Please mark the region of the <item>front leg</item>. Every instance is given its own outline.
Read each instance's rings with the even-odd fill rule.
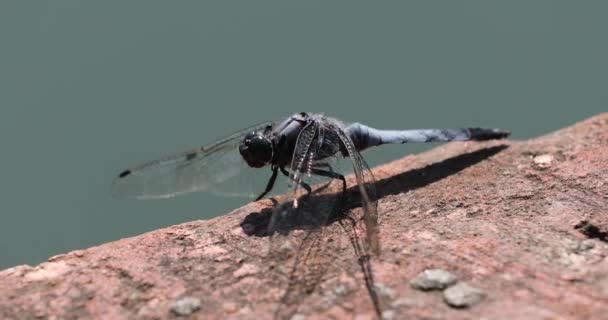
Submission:
[[[264,192],[257,197],[256,200],[257,201],[261,199],[272,190],[278,174],[278,167],[273,167],[272,170],[272,174],[268,182]]]

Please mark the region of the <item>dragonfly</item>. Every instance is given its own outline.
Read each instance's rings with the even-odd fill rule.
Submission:
[[[343,174],[334,170],[328,160],[337,157],[350,158],[365,213],[371,247],[377,248],[376,234],[377,212],[372,188],[375,181],[372,173],[360,152],[371,147],[387,144],[400,144],[416,142],[439,142],[501,139],[509,136],[510,132],[499,129],[468,128],[446,129],[379,130],[360,123],[346,125],[340,120],[319,114],[300,112],[278,122],[264,122],[239,131],[212,144],[144,163],[121,172],[112,184],[112,192],[115,196],[140,199],[168,198],[197,191],[208,191],[222,195],[242,195],[251,196],[250,192],[240,192],[247,184],[233,178],[242,174],[244,167],[255,169],[269,167],[271,171],[266,187],[254,200],[260,200],[273,189],[279,172],[288,177],[293,191],[303,188],[311,193],[311,185],[306,182],[306,177],[317,176],[340,180],[346,190],[346,182]],[[293,201],[296,208],[299,202]]]
[[[115,179],[112,185],[112,194],[123,197],[141,199],[167,198],[198,191],[206,191],[222,195],[246,195],[260,200],[272,191],[280,174],[286,177],[288,184],[285,198],[274,210],[267,227],[267,233],[272,234],[294,226],[293,218],[299,214],[299,221],[311,229],[319,228],[328,222],[335,212],[339,212],[346,202],[347,179],[343,170],[344,165],[338,165],[338,159],[344,160],[353,174],[361,212],[360,219],[354,222],[362,226],[363,248],[359,249],[362,255],[380,255],[380,246],[378,216],[378,195],[375,189],[375,179],[361,152],[369,148],[386,144],[400,144],[418,142],[439,142],[501,139],[508,136],[510,132],[499,129],[469,128],[443,129],[380,130],[360,123],[346,124],[340,120],[320,114],[300,112],[275,122],[269,121],[254,125],[208,145],[155,160],[122,171]],[[252,193],[255,188],[248,180],[246,172],[259,171],[264,168],[268,179],[264,188]],[[336,190],[337,196],[329,196],[327,192]],[[307,213],[302,219],[302,211]]]

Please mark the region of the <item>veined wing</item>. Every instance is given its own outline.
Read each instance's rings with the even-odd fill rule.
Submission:
[[[322,281],[333,261],[337,260],[336,256],[340,251],[340,237],[332,237],[323,232],[332,225],[327,225],[331,217],[336,215],[342,196],[342,181],[334,178],[317,174],[317,170],[329,170],[336,159],[328,157],[321,163],[318,159],[326,150],[322,147],[329,143],[322,124],[316,121],[311,121],[301,130],[295,143],[292,161],[289,167],[291,188],[282,198],[282,202],[274,208],[268,228],[268,233],[272,235],[270,246],[271,252],[279,257],[288,243],[295,251],[290,261],[285,261],[289,271],[287,287],[275,312],[275,319],[287,319],[293,316],[306,298],[311,295]],[[290,233],[295,230],[301,231]]]
[[[112,194],[121,197],[144,199],[167,198],[182,194],[198,191],[209,191],[225,195],[242,195],[249,196],[249,193],[239,194],[239,190],[221,189],[222,184],[233,181],[246,166],[238,151],[238,147],[245,135],[250,132],[266,128],[272,122],[264,122],[239,131],[221,140],[207,146],[187,151],[145,163],[123,171],[114,181],[112,185]]]
[[[305,174],[311,169],[314,158],[314,147],[318,144],[317,139],[319,139],[318,134],[318,124],[315,122],[310,122],[301,131],[298,137],[294,148],[294,152],[292,158],[292,162],[290,166],[290,170],[292,174],[291,178],[293,183],[293,191],[297,191],[302,182],[303,174]]]
[[[275,314],[280,318],[288,318],[296,312],[298,307],[297,303],[313,292],[322,279],[328,268],[336,258],[332,256],[332,251],[341,252],[340,237],[336,231],[332,237],[324,232],[338,225],[329,223],[336,217],[349,239],[354,250],[376,313],[380,315],[380,303],[375,288],[370,258],[370,253],[378,254],[379,250],[377,219],[377,197],[374,187],[374,178],[368,166],[356,150],[352,141],[339,122],[328,118],[319,118],[304,127],[296,142],[290,168],[293,187],[288,200],[274,210],[270,225],[270,234],[279,229],[279,236],[274,237],[271,245],[281,243],[281,230],[304,229],[304,233],[294,234],[288,241],[299,244],[290,275],[288,287]],[[341,164],[352,167],[356,177],[362,204],[361,210],[346,207],[345,186],[340,178],[344,172]],[[341,161],[336,156],[342,149],[350,156]],[[308,184],[312,192],[297,191],[304,184]],[[340,213],[344,214],[347,219],[342,219]]]
[[[378,225],[377,198],[377,192],[375,188],[375,179],[371,170],[359,152],[357,151],[353,142],[347,133],[336,123],[335,131],[339,136],[345,148],[352,163],[354,173],[361,198],[363,213],[363,221],[365,225],[365,240],[366,248],[376,255],[380,255],[380,245]]]
[[[380,254],[380,243],[378,225],[378,214],[377,207],[378,195],[375,186],[375,179],[369,167],[361,155],[357,150],[349,134],[346,133],[341,123],[329,120],[329,126],[333,127],[342,142],[352,166],[360,194],[362,207],[362,217],[351,210],[350,217],[355,219],[349,219],[341,220],[340,223],[344,231],[348,234],[360,267],[364,277],[366,287],[374,309],[378,318],[382,318],[382,313],[381,304],[374,279],[374,275],[370,261],[370,253],[377,256]],[[361,244],[358,234],[365,234],[364,242]],[[360,220],[364,222],[364,231],[361,227]]]

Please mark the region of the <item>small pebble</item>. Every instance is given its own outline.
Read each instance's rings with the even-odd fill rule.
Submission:
[[[576,254],[581,254],[594,248],[596,246],[595,245],[594,241],[590,239],[585,239],[587,240],[579,241],[573,241],[567,244],[570,251]]]
[[[294,248],[290,241],[286,241],[282,243],[282,244],[279,248],[279,252],[282,254],[289,254],[296,250]]]
[[[425,215],[429,215],[436,216],[437,214],[437,209],[433,208],[432,208],[428,210],[423,214]]]
[[[391,288],[381,283],[376,283],[375,286],[375,288],[378,294],[382,296],[392,298],[394,295],[394,290]]]
[[[83,250],[75,250],[77,251],[73,251],[73,254],[77,257],[83,257],[85,255],[85,251]]]
[[[579,249],[583,251],[587,251],[592,249],[595,247],[595,243],[594,240],[590,239],[582,240],[579,246]]]
[[[259,270],[257,266],[253,264],[243,264],[239,269],[234,272],[233,273],[233,277],[238,278],[249,276],[253,275],[259,272]]]
[[[415,278],[410,281],[410,286],[415,289],[422,290],[441,290],[457,282],[457,278],[449,272],[442,269],[426,269],[418,274]]]
[[[341,296],[346,294],[347,292],[347,287],[343,285],[339,285],[334,288],[333,287],[333,291],[336,295]]]
[[[306,316],[302,314],[295,314],[289,319],[292,320],[305,320],[306,318]]]
[[[391,310],[386,310],[381,313],[381,319],[384,320],[390,320],[395,319],[396,313],[395,315],[395,311]]]
[[[539,155],[533,158],[534,163],[539,167],[542,168],[546,168],[550,166],[554,159],[554,157],[550,154],[542,154],[544,155]]]
[[[201,302],[198,298],[190,297],[183,297],[177,301],[171,306],[171,310],[174,314],[184,316],[189,315],[196,311],[200,309]]]
[[[47,261],[50,262],[56,261],[61,259],[65,257],[67,255],[65,254],[59,254],[48,258]]]
[[[477,288],[471,286],[465,283],[461,282],[447,289],[443,293],[444,301],[450,306],[457,308],[466,308],[474,305],[478,303],[485,297],[485,293],[481,290]]]

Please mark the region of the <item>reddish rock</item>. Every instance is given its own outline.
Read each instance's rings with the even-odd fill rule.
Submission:
[[[404,158],[376,168],[375,173],[381,198],[379,205],[383,254],[372,259],[374,278],[382,311],[386,318],[469,319],[591,319],[608,318],[608,137],[608,112],[549,135],[523,142],[507,141],[450,143],[421,154]],[[36,267],[18,266],[0,272],[0,319],[66,318],[125,319],[202,318],[271,319],[290,281],[297,241],[271,250],[269,237],[246,236],[240,226],[245,218],[269,205],[270,200],[249,204],[221,217],[178,225],[95,247],[54,257]],[[300,263],[297,270],[305,273],[293,294],[283,300],[294,319],[354,318],[369,319],[374,317],[374,311],[352,248],[343,230],[334,222],[316,240],[323,246],[310,248],[317,257]],[[453,309],[443,302],[441,291],[425,292],[410,288],[409,281],[426,268],[444,268],[462,281],[482,290],[485,298],[471,308]]]

